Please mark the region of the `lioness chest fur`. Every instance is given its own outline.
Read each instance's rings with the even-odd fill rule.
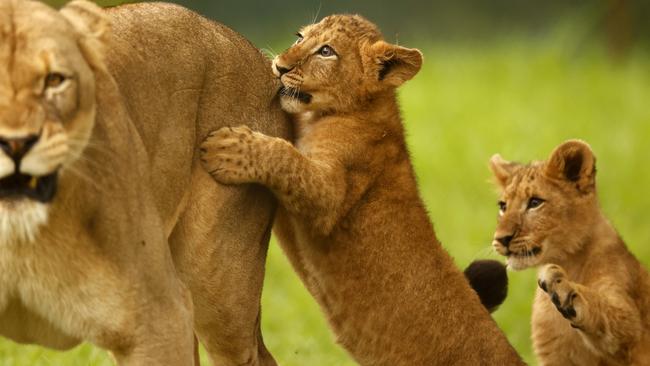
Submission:
[[[533,345],[541,365],[650,365],[650,278],[647,271],[628,250],[620,237],[600,210],[595,187],[595,158],[590,147],[582,141],[570,140],[557,147],[547,161],[525,165],[505,161],[497,155],[491,159],[491,166],[502,192],[499,221],[493,244],[498,252],[508,257],[509,267],[517,269],[539,266],[538,278],[539,287],[534,301],[532,321]]]
[[[283,83],[281,94],[283,108],[294,115],[296,134],[295,146],[284,140],[267,136],[244,127],[222,129],[204,142],[204,165],[218,181],[229,184],[260,183],[270,188],[279,199],[281,207],[276,218],[275,229],[285,252],[309,290],[321,305],[340,342],[361,365],[518,365],[522,363],[451,259],[438,242],[418,192],[406,145],[394,89],[415,75],[421,67],[422,57],[419,51],[386,43],[375,25],[358,16],[335,15],[301,29],[297,43],[275,59],[273,70]]]

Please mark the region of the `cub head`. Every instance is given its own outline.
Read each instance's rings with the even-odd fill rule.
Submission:
[[[56,195],[58,177],[81,153],[87,142],[94,124],[95,112],[95,84],[94,71],[102,67],[101,56],[102,39],[107,23],[99,8],[90,2],[76,0],[58,11],[39,2],[24,0],[0,0],[0,242],[33,240],[39,226],[47,220],[47,210]]]
[[[494,235],[493,246],[499,254],[506,256],[508,265],[511,269],[518,270],[542,264],[560,262],[570,257],[581,249],[590,234],[590,227],[599,213],[595,183],[596,172],[594,155],[588,144],[578,140],[570,140],[557,147],[546,161],[525,165],[504,160],[497,154],[490,159],[490,166],[500,190],[498,225]]]
[[[290,48],[273,60],[272,71],[280,79],[283,86],[280,91],[282,108],[289,113],[314,112],[326,113],[347,112],[362,106],[377,93],[391,91],[413,77],[420,69],[422,62],[422,55],[419,50],[406,48],[385,42],[378,28],[372,23],[358,15],[333,15],[325,18],[318,23],[306,26],[297,34],[298,38]]]

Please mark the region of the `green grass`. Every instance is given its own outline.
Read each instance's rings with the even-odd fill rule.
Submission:
[[[425,46],[425,67],[415,79],[403,87],[400,95],[411,151],[418,176],[420,188],[441,241],[462,268],[475,258],[495,257],[489,245],[496,220],[496,195],[486,163],[493,153],[500,152],[505,158],[523,161],[545,158],[556,145],[569,138],[583,138],[591,144],[598,158],[598,183],[602,206],[638,258],[647,266],[650,262],[650,212],[650,167],[646,145],[650,139],[650,55],[638,51],[625,60],[615,63],[596,47],[577,47],[559,34],[547,38],[495,41],[479,47],[443,45]],[[298,281],[277,246],[273,244],[270,251],[263,301],[263,324],[265,341],[279,362],[287,366],[312,365],[355,365],[343,351],[337,347],[318,308]],[[510,273],[510,292],[507,301],[494,316],[515,347],[532,366],[536,364],[531,350],[529,318],[533,292],[536,286],[534,270]],[[111,365],[106,353],[87,345],[62,353],[0,341],[1,365]]]
[[[602,207],[638,258],[647,266],[650,262],[650,231],[647,226],[650,198],[647,194],[650,181],[649,154],[645,147],[650,136],[650,76],[648,55],[639,53],[624,62],[614,63],[598,49],[583,50],[579,54],[562,45],[561,38],[533,44],[520,41],[505,42],[482,50],[434,48],[427,52],[427,66],[417,80],[406,88],[402,94],[405,118],[410,135],[409,141],[422,192],[439,237],[461,268],[478,257],[494,257],[489,247],[496,220],[496,195],[487,166],[489,156],[498,152],[508,159],[523,161],[545,159],[556,145],[569,138],[582,138],[590,143],[598,158],[598,184]],[[512,343],[530,364],[536,364],[531,350],[529,318],[535,284],[535,270],[511,273],[509,298],[494,316]]]

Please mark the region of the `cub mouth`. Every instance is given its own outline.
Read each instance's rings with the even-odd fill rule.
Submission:
[[[27,198],[44,203],[48,203],[54,198],[57,188],[58,173],[55,172],[45,176],[38,177],[15,172],[15,173],[0,180],[0,200],[11,199]]]
[[[279,90],[278,93],[280,96],[284,96],[292,98],[297,100],[303,103],[308,104],[311,102],[312,96],[311,94],[300,91],[298,89],[289,87],[282,86]]]
[[[528,250],[524,250],[517,252],[513,252],[509,250],[507,250],[506,255],[508,257],[523,258],[530,257],[534,257],[540,254],[542,250],[541,247],[533,247],[532,249]]]

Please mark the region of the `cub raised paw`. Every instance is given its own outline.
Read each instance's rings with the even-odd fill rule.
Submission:
[[[206,170],[218,181],[225,184],[253,183],[258,181],[258,174],[255,162],[259,156],[259,150],[257,145],[263,144],[263,140],[266,136],[254,132],[249,128],[244,125],[239,127],[225,127],[210,133],[201,146],[202,155],[201,160]]]
[[[548,294],[552,302],[564,318],[568,319],[573,327],[578,327],[577,323],[579,316],[579,303],[580,299],[577,291],[573,285],[568,279],[566,272],[560,266],[553,264],[548,264],[540,269],[538,276],[538,284],[541,289]]]

